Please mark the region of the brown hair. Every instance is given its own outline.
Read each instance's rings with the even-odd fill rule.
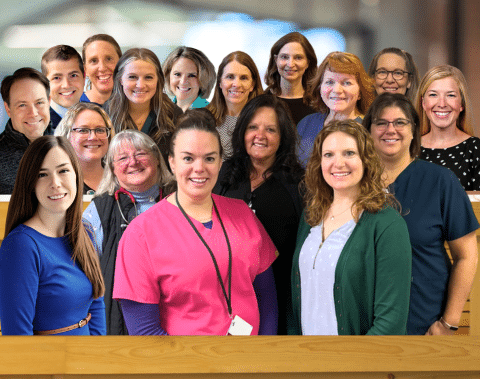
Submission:
[[[413,102],[416,95],[419,82],[419,75],[418,70],[415,64],[412,56],[405,50],[394,47],[390,47],[382,50],[375,55],[370,65],[368,70],[368,74],[373,78],[375,77],[375,72],[377,69],[378,61],[381,56],[388,53],[392,53],[397,55],[402,58],[405,62],[406,71],[408,72],[408,82],[410,86],[406,91],[405,95],[409,100]]]
[[[381,177],[383,170],[380,160],[375,150],[373,139],[366,130],[354,120],[335,120],[326,125],[320,132],[315,139],[312,154],[307,166],[304,180],[306,189],[306,220],[310,226],[315,226],[324,220],[325,216],[333,201],[334,195],[333,189],[328,185],[323,176],[321,164],[323,143],[330,134],[337,132],[341,132],[354,138],[356,142],[360,158],[362,162],[364,172],[360,184],[360,194],[352,206],[354,218],[357,222],[362,210],[372,213],[378,212],[388,204],[396,207],[397,203],[394,197],[384,191],[384,184]]]
[[[372,79],[367,75],[359,58],[354,54],[343,52],[331,52],[321,63],[313,80],[310,89],[312,92],[313,106],[323,113],[327,113],[329,110],[321,97],[320,89],[323,79],[325,71],[329,71],[344,74],[349,74],[355,76],[360,89],[360,97],[357,101],[356,108],[362,115],[366,113],[375,96],[375,92]]]
[[[430,122],[423,108],[422,103],[423,97],[430,86],[434,81],[448,77],[452,77],[457,84],[462,101],[463,111],[460,113],[456,123],[457,127],[462,131],[472,136],[474,135],[473,126],[473,117],[471,110],[470,100],[467,91],[467,84],[464,76],[458,68],[448,65],[440,65],[432,68],[427,72],[421,81],[420,84],[415,101],[415,106],[420,118],[420,122],[421,136],[426,134],[431,130]]]
[[[58,146],[66,152],[69,157],[76,176],[77,193],[74,201],[66,213],[65,235],[67,236],[72,247],[72,259],[76,260],[92,284],[94,299],[104,295],[104,282],[97,254],[82,222],[83,202],[83,177],[76,154],[72,146],[64,137],[42,136],[33,141],[29,146],[21,159],[14,187],[9,204],[5,229],[5,237],[16,227],[32,218],[35,214],[39,204],[35,192],[35,188],[39,173],[45,157],[51,149]]]
[[[316,73],[317,69],[317,58],[314,50],[307,38],[298,32],[291,32],[280,38],[272,47],[270,53],[270,58],[264,80],[268,87],[266,88],[265,92],[270,92],[277,96],[281,96],[281,91],[280,82],[281,80],[276,63],[276,59],[280,51],[286,44],[295,42],[301,45],[308,61],[308,66],[303,75],[302,80],[303,89],[305,90],[303,100],[305,104],[309,104],[311,100],[311,93],[309,90],[309,85]]]
[[[90,44],[97,41],[103,41],[111,44],[114,48],[119,58],[122,56],[122,52],[120,47],[116,40],[111,36],[107,34],[96,34],[86,39],[83,45],[82,50],[82,57],[85,65],[86,61],[86,49],[88,46]]]
[[[46,77],[48,74],[48,70],[47,65],[49,62],[57,60],[62,61],[68,61],[72,59],[77,59],[79,68],[84,77],[85,75],[84,67],[82,58],[75,48],[67,45],[57,45],[50,48],[43,54],[41,62],[41,68],[42,72]]]
[[[369,133],[371,132],[371,125],[378,119],[385,108],[396,107],[400,109],[405,115],[412,125],[412,134],[413,138],[410,145],[409,152],[411,158],[415,158],[420,154],[421,146],[421,139],[419,117],[413,105],[405,95],[401,94],[384,92],[376,98],[366,113],[362,123]]]
[[[162,139],[163,135],[174,131],[174,122],[173,124],[175,106],[163,91],[164,85],[164,78],[159,59],[153,51],[143,48],[133,48],[126,51],[119,60],[114,71],[114,84],[112,94],[108,103],[108,110],[116,133],[126,129],[138,129],[130,115],[129,110],[129,101],[125,95],[121,81],[126,65],[137,60],[141,60],[152,64],[155,68],[158,80],[155,94],[150,101],[150,109],[154,111],[155,115],[155,125],[152,129],[149,134],[157,143]]]
[[[36,70],[28,67],[24,67],[17,70],[11,75],[6,76],[2,81],[0,91],[3,101],[10,105],[10,90],[14,83],[21,80],[26,79],[30,79],[35,80],[41,83],[45,87],[46,93],[48,98],[50,94],[50,86],[48,78],[43,74]]]
[[[215,118],[217,126],[223,123],[227,114],[227,107],[225,99],[220,86],[224,70],[227,64],[233,61],[235,61],[248,68],[251,74],[254,87],[248,97],[248,101],[264,92],[263,91],[259,72],[253,60],[247,53],[240,51],[236,51],[227,55],[220,64],[217,73],[217,77],[214,95],[211,102],[206,108],[212,113]]]
[[[180,46],[169,54],[163,65],[163,71],[165,79],[165,90],[171,94],[170,85],[170,74],[174,64],[181,58],[185,58],[191,60],[196,65],[199,84],[200,86],[198,96],[205,99],[209,97],[210,93],[214,86],[216,77],[215,68],[206,55],[201,51],[191,47]]]

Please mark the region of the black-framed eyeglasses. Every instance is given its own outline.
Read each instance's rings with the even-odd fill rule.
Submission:
[[[378,129],[378,130],[383,131],[387,129],[389,124],[393,124],[392,125],[395,129],[396,130],[400,131],[404,129],[407,125],[411,124],[411,121],[406,119],[399,118],[392,121],[389,121],[382,119],[377,120],[371,123]]]
[[[393,79],[398,80],[400,80],[404,78],[406,74],[410,74],[409,72],[397,69],[392,71],[383,69],[379,69],[375,71],[375,77],[379,79],[386,79],[388,75],[388,74],[392,74]]]
[[[86,128],[72,128],[72,131],[83,137],[88,138],[89,138],[92,132],[100,139],[107,138],[110,136],[110,128],[104,127],[99,127],[94,129]]]

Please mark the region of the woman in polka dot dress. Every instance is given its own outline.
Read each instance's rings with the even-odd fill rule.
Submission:
[[[416,100],[416,107],[420,117],[421,131],[422,135],[421,142],[422,146],[420,158],[446,167],[452,170],[459,179],[464,189],[468,191],[480,191],[480,139],[473,136],[472,117],[465,79],[461,71],[454,67],[447,65],[441,65],[430,69],[421,81]]]

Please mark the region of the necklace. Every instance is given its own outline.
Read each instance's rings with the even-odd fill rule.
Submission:
[[[330,218],[331,222],[332,221],[336,218],[334,217],[337,217],[341,215],[347,211],[349,209],[351,209],[351,206],[348,207],[344,210],[336,215],[332,215]]]

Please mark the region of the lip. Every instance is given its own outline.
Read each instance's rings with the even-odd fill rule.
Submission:
[[[344,178],[350,175],[352,173],[350,172],[335,172],[330,174],[335,178]]]
[[[450,115],[451,111],[433,111],[433,113],[436,117],[441,118],[446,118]]]
[[[207,178],[189,178],[189,181],[193,183],[195,185],[203,185],[207,182]]]
[[[61,94],[59,95],[66,97],[70,97],[74,95],[76,91],[77,90],[69,90],[71,91],[66,91],[58,93]]]
[[[32,127],[37,126],[44,120],[42,119],[35,121],[25,121],[24,123],[29,126]]]
[[[180,87],[178,86],[176,87],[179,92],[185,92],[183,93],[190,91],[191,89],[191,87]]]
[[[396,92],[400,89],[397,87],[382,87],[383,90],[387,92]]]
[[[46,196],[49,197],[47,198],[53,201],[58,201],[64,199],[67,195],[67,193],[61,193],[63,194],[58,194]]]
[[[101,82],[107,82],[112,78],[112,74],[104,75],[101,74],[96,76],[97,80]]]

